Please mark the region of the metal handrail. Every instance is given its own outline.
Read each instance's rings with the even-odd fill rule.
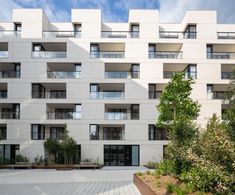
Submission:
[[[48,59],[49,58],[66,58],[66,51],[32,51],[32,58],[44,58]]]
[[[47,119],[81,119],[81,112],[47,112]]]
[[[91,50],[90,54],[90,58],[124,58],[125,56],[125,52],[123,51],[102,51],[92,52]]]
[[[0,119],[20,119],[20,112],[0,112]]]
[[[48,78],[61,79],[77,78],[81,78],[81,71],[49,71],[48,70],[47,75]]]
[[[69,37],[74,38],[80,38],[81,36],[81,31],[43,31],[43,37],[46,38],[71,38]]]
[[[64,90],[65,91],[61,91],[57,90],[59,91],[50,91],[42,92],[32,91],[32,98],[35,99],[65,99],[66,97],[66,91]]]
[[[120,99],[124,99],[124,92],[121,92],[117,91],[119,92],[113,91],[109,91],[111,92],[90,92],[90,99],[113,99],[115,100]]]
[[[154,52],[150,51],[147,53],[149,54],[149,58],[155,58],[162,59],[160,58],[175,59],[181,59],[183,55],[183,52],[181,51],[158,51]]]

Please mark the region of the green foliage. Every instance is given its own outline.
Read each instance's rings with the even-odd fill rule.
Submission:
[[[34,158],[34,162],[36,165],[40,165],[44,164],[44,160],[43,156],[38,156],[38,154],[36,158]]]
[[[156,165],[156,170],[155,168],[156,175],[175,175],[176,172],[175,169],[174,161],[170,160],[166,160],[168,159],[162,161]]]
[[[191,85],[194,83],[192,79],[187,79],[189,80],[184,79],[184,74],[182,73],[176,73],[171,80],[171,81],[166,87],[160,98],[160,103],[157,107],[158,110],[160,114],[158,118],[158,124],[162,125],[169,124],[173,121],[177,121],[178,119],[183,117],[191,120],[195,118],[198,114],[199,110],[199,106],[198,103],[193,101],[190,97],[191,92],[192,88]]]
[[[0,165],[10,164],[10,160],[8,158],[4,158],[6,157],[0,155]]]
[[[18,154],[17,156],[16,154],[15,161],[18,162],[29,162],[29,159],[26,157],[20,154]]]
[[[143,165],[146,167],[151,169],[155,169],[155,168],[158,163],[156,162],[150,162],[152,161],[148,162],[145,164]]]
[[[137,172],[136,175],[139,176],[143,176],[143,173],[141,172]]]

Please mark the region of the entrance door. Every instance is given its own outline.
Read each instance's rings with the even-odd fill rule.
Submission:
[[[104,165],[107,166],[139,166],[139,145],[104,145]]]

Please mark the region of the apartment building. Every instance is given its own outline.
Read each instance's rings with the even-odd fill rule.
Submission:
[[[71,22],[65,23],[50,23],[42,9],[14,9],[11,23],[0,23],[0,133],[1,137],[0,146],[0,155],[14,161],[15,155],[19,153],[26,156],[32,161],[37,156],[44,156],[43,142],[48,138],[60,139],[66,126],[78,145],[78,152],[82,160],[87,159],[100,162],[107,166],[138,166],[150,161],[158,161],[162,159],[164,147],[168,143],[165,129],[156,128],[155,124],[158,116],[156,106],[159,102],[159,98],[174,72],[185,72],[185,77],[192,76],[195,80],[191,96],[201,104],[201,110],[197,120],[198,124],[205,125],[208,119],[214,112],[221,117],[224,110],[229,107],[225,92],[228,86],[232,71],[235,67],[235,25],[217,24],[216,11],[188,11],[181,22],[177,24],[168,24],[159,22],[159,12],[155,10],[130,10],[128,23],[103,23],[100,10],[73,9],[71,13]]]

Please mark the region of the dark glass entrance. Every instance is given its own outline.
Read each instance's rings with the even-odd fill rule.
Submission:
[[[139,145],[104,145],[104,165],[107,166],[139,166]]]

